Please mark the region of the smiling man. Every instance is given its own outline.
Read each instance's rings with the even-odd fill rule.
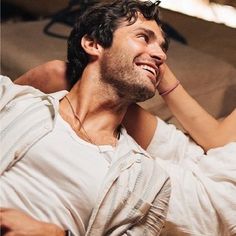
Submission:
[[[158,82],[159,84],[161,74],[160,67],[166,59],[167,44],[160,27],[156,23],[155,21],[147,21],[141,14],[137,14],[137,20],[134,24],[128,25],[124,21],[114,33],[112,46],[108,49],[104,50],[104,55],[102,56],[101,69],[101,80],[108,84],[110,84],[122,98],[127,100],[128,104],[133,101],[138,102],[144,101],[154,96]]]
[[[68,76],[67,86],[72,87],[69,92],[64,91],[49,95],[27,86],[16,86],[6,77],[1,78],[1,149],[1,187],[0,200],[3,207],[1,227],[10,234],[31,236],[38,235],[69,235],[71,231],[76,235],[130,235],[134,236],[153,235],[224,235],[236,235],[235,214],[236,210],[235,189],[236,178],[235,173],[236,134],[235,111],[220,124],[201,108],[186,92],[165,64],[168,43],[161,29],[156,4],[134,0],[114,0],[104,2],[88,9],[79,19],[71,34],[68,43]],[[152,115],[139,109],[134,103],[145,100],[153,96],[159,83],[158,90],[174,113],[196,141],[209,152],[205,154],[203,149],[181,132]],[[120,124],[124,118],[128,130],[148,153],[137,144]],[[46,91],[50,77],[39,86]],[[61,82],[65,76],[58,74],[52,77]],[[62,61],[62,72],[65,65]]]
[[[1,226],[8,232],[16,233],[27,232],[39,235],[63,235],[62,229],[69,229],[76,235],[158,235],[164,225],[170,194],[170,182],[168,176],[155,159],[149,156],[126,132],[120,125],[128,107],[132,103],[146,100],[154,95],[163,72],[163,64],[166,59],[167,42],[160,27],[157,6],[148,1],[144,2],[133,0],[124,1],[115,0],[104,2],[89,8],[79,19],[72,32],[68,41],[69,81],[71,88],[69,93],[63,92],[47,95],[31,87],[14,86],[7,78],[2,78],[1,103],[4,124],[3,131],[4,143],[2,163],[1,192],[1,204],[4,208]],[[38,220],[21,216],[5,208],[19,209]],[[50,222],[55,224],[45,224],[38,221]],[[13,219],[22,218],[21,222]]]

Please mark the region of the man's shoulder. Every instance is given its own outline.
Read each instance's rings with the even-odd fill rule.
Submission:
[[[63,98],[63,97],[69,92],[65,90],[57,92],[50,94],[46,94],[38,89],[28,85],[19,85],[14,83],[10,78],[6,76],[0,75],[0,88],[1,100],[5,100],[5,102],[9,102],[9,101],[22,99],[27,98],[25,99],[36,97],[42,97],[40,96],[47,97],[47,96],[53,98],[51,99],[59,100]]]
[[[0,90],[3,95],[7,95],[8,93],[9,92],[14,95],[14,97],[27,94],[44,94],[41,91],[28,85],[19,85],[14,83],[10,78],[6,76],[0,75]]]
[[[39,90],[30,86],[24,85],[18,85],[13,83],[10,78],[1,75],[0,80],[0,106],[1,116],[6,117],[11,116],[11,119],[18,116],[24,112],[36,110],[42,112],[48,109],[49,106],[52,107],[51,112],[57,112],[59,104],[59,100],[63,98],[66,95],[67,91],[62,91],[52,94],[46,94]]]
[[[42,93],[33,88],[29,86],[23,86],[15,84],[13,82],[9,77],[5,76],[0,76],[0,108],[1,112],[4,108],[8,108],[6,109],[9,110],[8,107],[14,107],[15,104],[19,101],[27,100],[28,99],[33,97],[40,96]]]

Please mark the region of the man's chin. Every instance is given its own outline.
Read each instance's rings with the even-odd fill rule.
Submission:
[[[155,94],[156,90],[154,91],[141,91],[137,94],[135,95],[133,99],[135,103],[139,102],[143,102],[147,100],[152,98]]]

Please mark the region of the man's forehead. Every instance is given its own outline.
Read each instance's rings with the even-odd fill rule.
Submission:
[[[129,33],[130,32],[134,31],[138,29],[142,29],[148,31],[153,34],[157,37],[163,37],[163,32],[161,28],[157,23],[155,20],[151,20],[147,19],[140,13],[137,14],[137,19],[134,23],[130,24],[131,23],[127,21],[123,21],[119,26],[118,29],[124,28],[125,31],[126,29]]]
[[[128,22],[130,21],[125,20],[120,23],[119,26],[114,33],[114,37],[119,31],[119,35],[120,35],[124,38],[125,35],[131,34],[142,31],[147,33],[154,41],[158,41],[158,42],[166,53],[167,49],[168,51],[169,44],[168,37],[167,39],[166,35],[159,24],[154,20],[150,20],[145,18],[141,13],[138,13],[137,20],[133,23]]]

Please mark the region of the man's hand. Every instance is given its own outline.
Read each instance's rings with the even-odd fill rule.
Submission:
[[[157,89],[159,93],[162,93],[168,90],[174,86],[172,85],[175,85],[177,81],[177,79],[170,69],[167,65],[168,64],[165,64],[161,65],[161,73],[162,73],[159,84],[158,83]]]
[[[60,236],[64,236],[64,230],[54,224],[47,223],[40,221],[39,221],[24,213],[18,210],[6,208],[0,208],[0,221],[1,235],[6,236]]]

